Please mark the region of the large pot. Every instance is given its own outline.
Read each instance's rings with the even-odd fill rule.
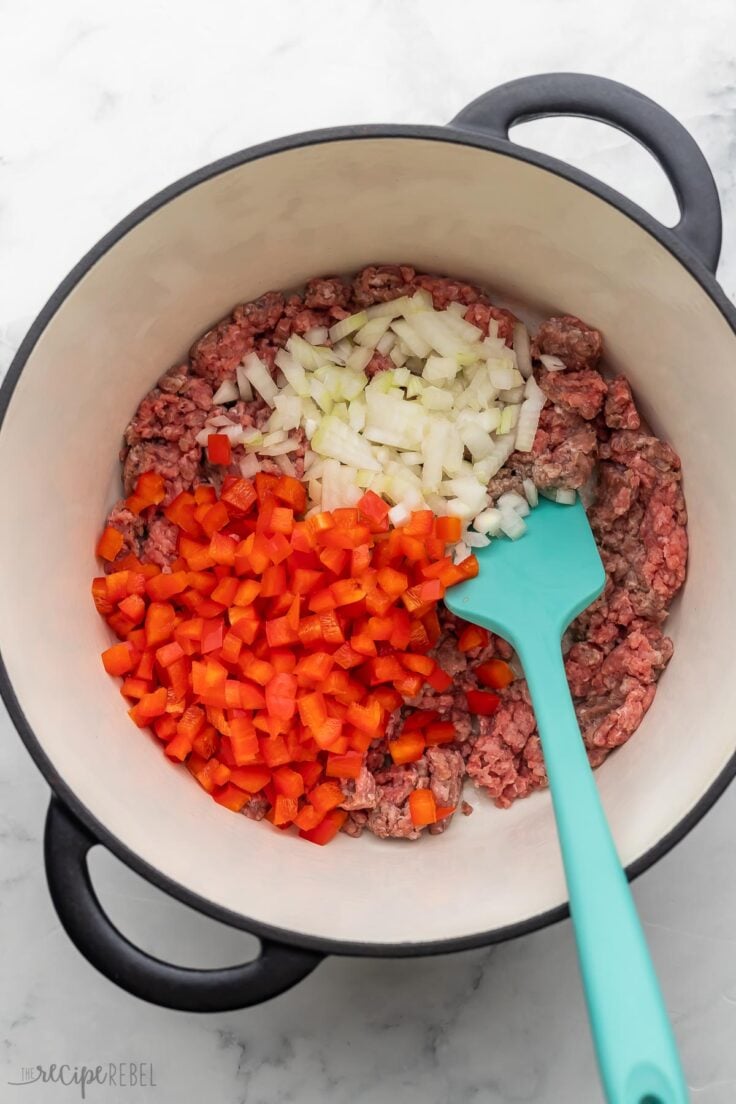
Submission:
[[[646,415],[682,456],[690,516],[691,562],[687,584],[667,624],[677,646],[653,707],[636,737],[607,760],[596,776],[622,859],[632,877],[647,868],[687,833],[727,786],[736,764],[736,680],[722,676],[736,618],[733,412],[736,408],[736,315],[713,277],[720,246],[720,209],[711,172],[687,131],[653,102],[610,80],[574,75],[549,75],[515,81],[478,98],[447,127],[378,126],[338,128],[282,139],[233,155],[183,179],[144,204],[107,235],[70,273],[31,327],[2,388],[0,459],[0,623],[3,697],[22,739],[53,790],[45,850],[49,886],[61,921],[77,947],[103,973],[139,997],[176,1008],[211,1011],[255,1004],[288,988],[311,971],[325,954],[408,956],[454,951],[507,939],[552,923],[566,915],[566,894],[549,795],[544,791],[502,813],[480,797],[473,816],[444,835],[410,845],[341,837],[324,849],[225,811],[198,792],[187,772],[172,769],[156,745],[132,729],[118,694],[98,662],[109,636],[88,595],[100,518],[119,493],[118,445],[122,427],[159,373],[184,353],[191,339],[241,300],[324,273],[353,270],[372,261],[410,262],[427,270],[463,276],[544,313],[575,312],[605,333],[609,366],[627,372]],[[145,877],[188,904],[262,938],[262,954],[253,964],[214,971],[188,970],[153,959],[126,941],[103,914],[89,881],[85,855],[98,841]],[[564,113],[609,121],[640,141],[659,159],[678,196],[683,217],[672,231],[588,175],[510,142],[507,128],[518,119]]]

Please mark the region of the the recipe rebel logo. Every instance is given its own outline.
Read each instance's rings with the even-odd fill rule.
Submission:
[[[8,1086],[22,1088],[35,1085],[63,1086],[69,1088],[76,1088],[81,1100],[88,1100],[88,1090],[94,1086],[106,1089],[122,1090],[133,1089],[153,1089],[157,1087],[153,1064],[149,1062],[128,1062],[109,1062],[92,1066],[53,1063],[45,1066],[39,1064],[21,1067],[20,1076],[7,1082]],[[40,1098],[34,1094],[33,1099],[34,1104]]]

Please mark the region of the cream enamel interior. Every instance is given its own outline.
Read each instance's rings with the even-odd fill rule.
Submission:
[[[609,365],[627,372],[648,417],[672,441],[683,459],[690,519],[691,559],[688,583],[669,624],[677,648],[651,711],[635,738],[606,763],[597,777],[620,851],[627,864],[651,848],[689,812],[735,752],[736,681],[723,676],[736,614],[732,412],[736,407],[733,333],[713,302],[679,262],[628,216],[565,179],[511,157],[429,138],[361,138],[292,149],[234,168],[189,190],[145,219],[105,254],[73,290],[45,330],[22,372],[0,436],[0,641],[9,676],[26,718],[55,769],[87,809],[120,841],[158,871],[209,901],[262,923],[311,936],[383,944],[458,938],[518,923],[558,905],[566,898],[548,793],[541,793],[503,813],[483,798],[443,836],[409,844],[342,838],[323,850],[220,809],[165,759],[155,741],[131,727],[115,684],[104,674],[98,656],[109,637],[89,598],[90,577],[97,572],[92,550],[105,510],[119,494],[117,452],[123,427],[144,393],[195,337],[232,307],[273,287],[293,287],[312,274],[351,270],[373,261],[400,261],[482,282],[506,299],[527,301],[535,310],[575,312],[605,332]]]

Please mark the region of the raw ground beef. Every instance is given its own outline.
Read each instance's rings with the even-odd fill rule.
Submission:
[[[607,573],[604,594],[572,624],[567,639],[566,670],[589,759],[594,768],[633,734],[653,700],[657,680],[672,655],[672,643],[661,629],[670,603],[684,581],[687,559],[686,511],[678,456],[643,425],[625,377],[607,380],[597,371],[604,347],[601,333],[572,315],[543,321],[531,343],[535,375],[546,399],[531,453],[514,453],[488,486],[493,501],[507,490],[521,491],[527,477],[543,490],[584,488],[591,523]],[[461,302],[467,321],[512,343],[515,315],[493,304],[480,286],[417,271],[411,265],[368,265],[349,282],[337,276],[311,278],[300,295],[269,291],[253,302],[241,304],[194,343],[187,361],[170,369],[140,404],[126,430],[121,454],[123,485],[127,495],[141,472],[153,470],[164,476],[167,503],[181,491],[221,479],[222,469],[211,469],[196,438],[212,415],[225,415],[234,425],[261,427],[270,413],[263,400],[215,407],[212,395],[224,380],[235,380],[237,365],[254,349],[274,374],[274,357],[291,335],[333,322],[365,307],[426,289],[437,310]],[[439,694],[427,688],[390,717],[385,735],[371,745],[359,778],[343,784],[346,833],[356,836],[367,830],[382,838],[416,839],[423,833],[412,824],[408,799],[413,790],[430,788],[438,805],[450,806],[467,815],[472,809],[461,797],[466,775],[503,809],[547,784],[541,747],[525,681],[520,677],[500,692],[501,704],[491,717],[470,717],[465,692],[479,688],[474,668],[493,656],[513,662],[512,648],[494,635],[485,648],[462,654],[456,644],[463,624],[443,608],[439,609],[442,635],[433,655],[454,680],[451,691]],[[125,538],[118,560],[131,552],[166,569],[176,557],[176,529],[156,506],[134,516],[121,499],[107,520]],[[397,767],[391,760],[387,744],[415,709],[432,709],[456,727],[453,744],[427,748],[419,762]],[[297,430],[291,459],[298,478],[303,475],[306,438]],[[243,810],[248,817],[261,820],[269,803],[256,795]],[[365,371],[370,376],[394,367],[390,359],[376,352]],[[538,358],[550,354],[564,361],[564,370],[548,371]],[[452,815],[428,828],[435,835],[448,829]],[[261,456],[262,471],[280,471],[275,461]],[[241,445],[233,450],[233,473],[246,452]]]

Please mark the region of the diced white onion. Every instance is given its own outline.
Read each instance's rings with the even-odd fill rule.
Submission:
[[[479,548],[487,546],[490,544],[490,538],[485,534],[469,530],[464,533],[463,540],[467,548]]]
[[[328,328],[323,326],[315,327],[306,332],[304,335],[305,340],[309,343],[316,346],[323,345],[327,342],[329,334]]]
[[[278,392],[278,388],[263,361],[254,353],[249,353],[243,360],[244,374],[252,386],[269,405],[273,406],[275,398]]]
[[[382,316],[367,321],[365,325],[361,327],[353,337],[354,342],[359,346],[372,349],[376,346],[379,340],[384,336],[388,329],[391,322],[390,318]]]
[[[240,393],[236,381],[225,380],[220,386],[214,394],[212,400],[214,404],[224,404],[237,401],[240,397]]]
[[[376,351],[383,355],[388,355],[396,342],[396,338],[394,334],[390,332],[386,332],[379,340],[376,345]]]
[[[491,536],[495,536],[501,532],[501,522],[502,518],[501,511],[495,508],[488,508],[477,515],[474,520],[473,524],[476,531]]]
[[[388,511],[388,517],[391,524],[396,527],[402,526],[408,522],[411,511],[402,503],[398,503]]]
[[[515,446],[517,451],[524,452],[530,452],[533,446],[542,410],[546,401],[546,397],[539,387],[533,375],[529,375],[525,388],[525,398],[520,409],[516,430],[516,437]]]
[[[522,536],[526,531],[526,525],[517,512],[513,510],[501,511],[501,518],[500,527],[502,532],[513,540],[515,540]]]
[[[338,342],[349,335],[353,333],[367,323],[368,317],[367,312],[363,311],[352,315],[335,323],[329,330],[329,338],[333,343]]]
[[[523,497],[515,492],[511,491],[501,495],[498,500],[498,507],[503,512],[507,509],[512,509],[522,517],[527,516],[531,510],[528,501]]]
[[[518,369],[523,377],[527,379],[532,375],[532,366],[529,335],[526,327],[523,322],[516,322],[514,326],[513,335],[513,348],[516,355]]]
[[[559,357],[552,355],[541,355],[539,359],[546,369],[552,372],[566,370],[567,366]]]
[[[239,467],[241,474],[244,478],[252,478],[260,469],[260,463],[255,453],[248,453],[239,461]]]
[[[253,391],[250,382],[246,377],[244,363],[239,363],[236,369],[237,384],[240,396],[243,401],[248,402],[253,401],[254,397]]]
[[[538,493],[535,483],[529,478],[525,478],[523,481],[523,488],[530,507],[535,507],[538,503]]]
[[[275,463],[286,476],[296,477],[296,469],[289,456],[284,454],[273,457]]]

